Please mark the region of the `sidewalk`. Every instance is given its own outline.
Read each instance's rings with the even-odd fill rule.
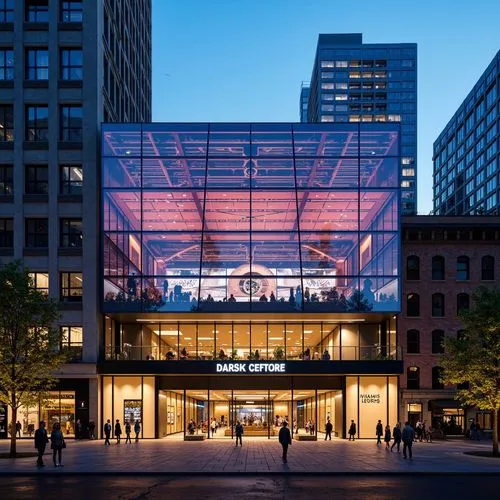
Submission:
[[[288,464],[283,464],[281,460],[281,448],[277,441],[257,438],[246,438],[242,447],[236,448],[230,440],[212,440],[201,442],[186,442],[174,440],[145,440],[138,443],[115,445],[106,448],[101,441],[67,441],[67,447],[63,452],[64,469],[53,468],[51,450],[47,449],[45,456],[46,467],[40,470],[36,466],[36,458],[0,459],[0,475],[69,474],[205,474],[209,475],[220,474],[346,474],[373,473],[378,474],[445,473],[500,473],[500,459],[487,458],[464,455],[463,451],[489,450],[492,442],[476,443],[461,440],[448,442],[415,443],[413,447],[413,460],[404,460],[402,454],[386,451],[383,445],[377,447],[375,440],[350,442],[343,440],[308,442],[294,442],[289,450]],[[19,441],[18,451],[34,451],[33,442]],[[0,452],[8,452],[9,442],[4,440],[0,444]]]

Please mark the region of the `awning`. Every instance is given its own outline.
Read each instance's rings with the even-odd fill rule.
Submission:
[[[428,410],[437,413],[443,413],[443,409],[459,409],[463,407],[460,402],[454,399],[437,399],[435,400],[429,400],[428,405]]]

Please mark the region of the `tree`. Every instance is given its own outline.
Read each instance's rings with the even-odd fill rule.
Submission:
[[[16,457],[16,426],[18,409],[23,406],[28,407],[39,403],[41,399],[56,382],[52,372],[66,360],[64,354],[60,352],[60,335],[54,325],[58,317],[57,303],[49,298],[44,293],[35,289],[33,280],[28,271],[17,262],[7,264],[0,269],[0,400],[11,408],[11,434],[10,457]]]
[[[457,398],[466,405],[476,406],[482,410],[491,411],[493,416],[493,456],[500,456],[498,445],[498,418],[500,406],[500,290],[496,288],[479,287],[472,296],[472,308],[460,314],[465,328],[464,332],[457,338],[445,337],[445,353],[442,357],[441,362],[442,372],[441,381],[446,384],[463,384],[464,388],[457,391]]]

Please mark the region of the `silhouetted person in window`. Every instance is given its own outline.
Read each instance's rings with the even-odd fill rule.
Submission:
[[[232,293],[227,301],[230,302],[236,302],[236,299]],[[209,295],[207,299],[207,302],[213,301],[213,300],[210,295]],[[212,300],[209,300],[210,299]]]
[[[304,299],[306,303],[310,302],[310,291],[309,287],[306,287],[304,293]]]
[[[325,349],[322,355],[322,360],[331,360],[330,355],[327,349]]]
[[[268,302],[268,300],[265,294],[264,294],[260,297],[259,301],[262,302]]]
[[[136,297],[137,285],[135,276],[135,272],[132,272],[128,277],[127,282],[127,286],[129,295],[133,297]]]
[[[295,300],[294,291],[293,287],[290,287],[290,290],[289,303],[295,303]]]
[[[276,300],[276,298],[273,291],[271,291],[269,301],[271,302],[275,302]]]
[[[163,282],[163,296],[166,300],[168,297],[168,292],[169,284],[168,280],[165,279]]]

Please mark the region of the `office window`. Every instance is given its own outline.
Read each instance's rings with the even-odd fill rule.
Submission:
[[[420,298],[418,294],[414,293],[411,293],[407,295],[407,316],[410,317],[419,317],[420,315]]]
[[[83,18],[83,13],[82,0],[61,0],[61,22],[82,22]]]
[[[461,256],[457,258],[456,271],[456,279],[459,280],[469,280],[470,278],[469,261],[469,257],[465,256]]]
[[[78,248],[82,247],[83,232],[82,231],[82,218],[64,218],[60,220],[60,246],[64,248]]]
[[[28,141],[48,141],[48,106],[44,105],[35,105],[33,106],[26,106],[25,129],[25,139]]]
[[[83,76],[83,69],[82,50],[79,48],[65,48],[61,49],[60,56],[60,78],[63,80],[82,80]]]
[[[470,305],[470,299],[469,294],[465,293],[461,293],[457,294],[457,315],[460,315],[460,313],[469,309]]]
[[[81,165],[60,165],[60,194],[78,195],[82,193],[83,179],[83,173]]]
[[[25,194],[48,194],[48,165],[27,165],[25,168]]]
[[[78,361],[82,359],[83,343],[83,328],[80,326],[60,326],[61,340],[61,350],[65,351],[71,361]]]
[[[49,0],[25,0],[25,21],[29,22],[40,23],[49,23],[49,11],[48,6]]]
[[[445,314],[445,301],[444,294],[438,293],[434,293],[436,294],[432,294],[431,302],[432,308],[432,317],[443,317]]]
[[[61,106],[60,111],[60,140],[65,141],[82,142],[82,107],[79,105],[72,105],[70,106]]]
[[[82,273],[72,272],[63,272],[60,274],[61,282],[61,302],[82,302]]]
[[[443,346],[444,338],[444,331],[439,329],[432,331],[432,353],[435,354],[443,354],[444,352],[444,344]]]
[[[444,257],[440,256],[436,256],[432,257],[432,280],[444,280],[445,278],[445,261]]]
[[[410,354],[416,354],[420,353],[420,335],[418,330],[412,329],[407,331],[407,353]]]
[[[0,248],[13,248],[13,218],[0,218]]]
[[[0,80],[6,81],[7,80],[14,80],[14,53],[12,48],[0,48]]]
[[[444,385],[440,380],[440,376],[441,378],[442,371],[441,367],[437,366],[436,366],[432,368],[432,389],[436,390],[440,390],[444,389]]]
[[[406,270],[407,274],[407,280],[419,280],[420,278],[420,260],[418,256],[411,256],[407,257],[407,266]]]
[[[0,195],[12,195],[14,190],[13,189],[13,167],[10,165],[0,165]]]
[[[25,78],[29,80],[48,80],[49,70],[49,57],[47,48],[26,48],[25,59],[26,67]]]
[[[14,23],[14,4],[15,0],[0,0],[0,23]]]
[[[0,142],[10,142],[14,140],[14,128],[13,109],[13,105],[0,104]]]
[[[492,256],[483,256],[481,260],[481,280],[486,281],[493,281],[495,278],[495,258]]]
[[[419,368],[415,366],[411,366],[407,368],[407,389],[414,390],[418,390],[420,387],[420,375]]]
[[[42,272],[32,272],[28,274],[33,281],[33,288],[47,295],[49,294],[49,274]]]
[[[48,228],[49,226],[47,218],[25,218],[25,246],[28,248],[48,248]]]

